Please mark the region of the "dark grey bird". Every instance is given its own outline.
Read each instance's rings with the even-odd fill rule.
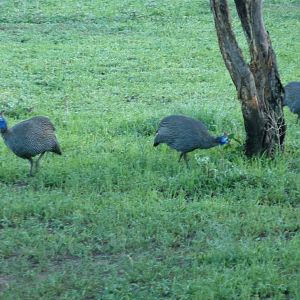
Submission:
[[[225,133],[221,136],[216,137],[209,134],[208,130],[202,122],[192,118],[180,115],[173,115],[163,118],[161,121],[154,140],[154,147],[158,146],[159,144],[164,143],[180,152],[179,162],[183,156],[183,158],[188,166],[187,157],[187,153],[192,151],[196,149],[206,149],[214,147],[218,145],[224,145],[229,143],[229,139],[227,134]]]
[[[52,152],[61,155],[62,153],[55,134],[55,128],[49,118],[42,116],[37,116],[19,123],[10,128],[8,128],[6,120],[2,117],[4,113],[0,112],[0,131],[6,145],[19,157],[29,160],[30,164],[30,171],[29,175],[33,176],[34,163],[37,171],[40,160],[46,152]],[[38,158],[35,163],[32,157],[39,155]]]
[[[284,88],[284,92],[285,90],[283,104],[284,105],[289,107],[290,111],[298,115],[297,119],[297,123],[299,121],[300,117],[300,82],[289,82]]]

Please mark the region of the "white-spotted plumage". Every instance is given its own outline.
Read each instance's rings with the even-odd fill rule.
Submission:
[[[60,147],[55,134],[55,130],[54,126],[48,117],[41,116],[37,116],[19,123],[8,129],[6,122],[1,113],[0,116],[0,126],[1,134],[6,145],[12,150],[14,154],[24,159],[28,159],[30,162],[30,175],[33,175],[33,167],[34,163],[32,157],[40,155],[36,162],[36,169],[38,168],[38,164],[45,152],[53,152],[60,155],[62,154]]]
[[[225,134],[219,137],[211,136],[208,131],[206,127],[202,122],[192,118],[180,115],[172,115],[166,117],[162,119],[159,125],[154,141],[154,145],[155,147],[162,143],[164,143],[180,152],[181,152],[179,160],[183,157],[187,164],[187,153],[192,151],[196,149],[207,149],[219,145],[227,144],[229,141],[228,136]]]

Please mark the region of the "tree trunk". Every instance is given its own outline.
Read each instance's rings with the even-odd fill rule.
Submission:
[[[283,151],[286,128],[283,112],[283,88],[280,80],[276,61],[276,57],[272,47],[271,41],[264,25],[262,13],[262,0],[235,0],[235,4],[249,47],[251,60],[249,65],[244,59],[233,32],[231,25],[227,0],[210,0],[220,49],[226,66],[236,87],[238,93],[238,97],[241,103],[246,135],[245,153],[249,156],[261,154],[273,155],[278,149]]]

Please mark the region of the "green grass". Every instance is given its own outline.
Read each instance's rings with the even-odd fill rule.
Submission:
[[[176,162],[179,154],[163,145],[157,148],[151,147],[159,119],[169,114],[180,113],[204,120],[213,135],[227,131],[244,141],[243,122],[236,93],[220,54],[208,1],[201,0],[185,1],[174,0],[162,1],[115,0],[105,1],[2,1],[0,5],[0,51],[1,61],[0,84],[0,107],[5,110],[10,125],[35,115],[47,115],[54,121],[63,151],[63,157],[48,154],[42,159],[40,172],[33,178],[28,178],[29,163],[16,157],[1,142],[0,156],[0,299],[271,299],[300,299],[300,141],[300,126],[295,123],[297,117],[285,109],[288,128],[285,152],[273,160],[245,158],[240,144],[234,143],[229,147],[198,151],[190,153],[190,169]],[[300,79],[300,7],[297,1],[265,1],[265,22],[273,42],[283,84]],[[246,50],[246,43],[234,13],[234,27],[242,48]]]

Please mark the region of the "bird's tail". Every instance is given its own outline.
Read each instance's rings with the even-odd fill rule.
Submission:
[[[62,155],[62,152],[60,147],[58,143],[57,143],[53,149],[52,152],[53,152],[59,155]]]

